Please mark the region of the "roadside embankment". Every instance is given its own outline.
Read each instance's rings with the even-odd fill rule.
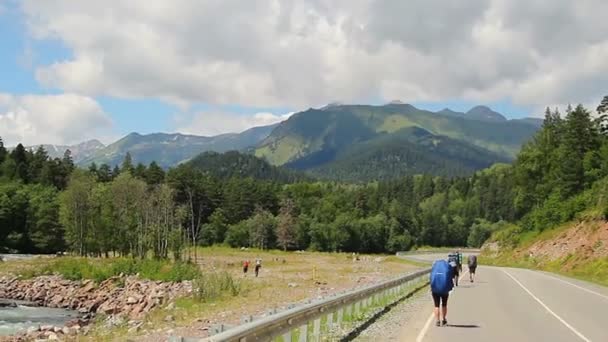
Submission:
[[[569,223],[555,229],[540,232],[522,232],[519,227],[511,227],[504,231],[499,231],[483,246],[480,261],[485,264],[518,267],[544,270],[598,283],[604,285],[608,285],[608,222],[601,220],[588,220]]]

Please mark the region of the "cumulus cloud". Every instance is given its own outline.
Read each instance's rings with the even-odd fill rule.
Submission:
[[[508,99],[519,105],[542,106],[549,103],[594,102],[600,99],[608,84],[608,19],[608,3],[604,0],[574,1],[566,0],[475,0],[461,2],[432,1],[355,0],[213,1],[177,0],[169,2],[129,1],[24,0],[23,7],[31,34],[38,39],[57,38],[74,51],[72,58],[39,67],[37,79],[47,86],[90,95],[107,95],[128,98],[152,97],[183,105],[198,102],[266,107],[273,106],[305,107],[338,99],[350,102],[366,102],[371,99],[415,101],[438,101],[448,98],[485,102]]]
[[[18,96],[0,93],[0,135],[3,139],[5,144],[9,146],[21,143],[25,145],[48,144],[71,144],[94,138],[111,127],[112,123],[108,116],[101,108],[96,101],[88,97],[72,94],[50,95],[28,95]]]
[[[177,127],[177,131],[188,134],[211,136],[227,133],[238,133],[253,127],[265,126],[281,122],[288,119],[293,113],[279,114],[275,114],[267,112],[259,112],[252,115],[218,111],[208,111],[189,114],[178,114],[174,116],[175,126]]]

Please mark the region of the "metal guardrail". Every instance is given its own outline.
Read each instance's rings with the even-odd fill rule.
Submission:
[[[375,305],[385,305],[398,300],[413,291],[410,286],[413,282],[421,281],[430,271],[430,267],[422,270],[394,279],[315,302],[281,312],[252,322],[237,326],[231,329],[205,339],[199,339],[179,337],[171,337],[170,342],[234,342],[269,341],[276,339],[286,342],[295,341],[294,337],[300,342],[305,342],[310,339],[316,341],[320,340],[321,330],[327,331],[340,326],[349,317],[360,314],[360,312]]]
[[[428,250],[406,251],[402,251],[396,252],[396,256],[405,256],[418,255],[439,254],[443,254],[447,255],[455,250],[459,250],[463,253],[469,254],[474,253],[480,253],[482,249],[474,248],[454,248],[450,249],[442,249],[434,250],[432,249]]]

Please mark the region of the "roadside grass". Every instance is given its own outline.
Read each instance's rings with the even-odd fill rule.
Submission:
[[[548,261],[536,258],[525,257],[517,257],[510,253],[502,253],[497,257],[480,256],[479,263],[484,265],[509,267],[542,270],[594,283],[608,287],[608,257],[591,260],[576,260],[573,255],[551,261]]]

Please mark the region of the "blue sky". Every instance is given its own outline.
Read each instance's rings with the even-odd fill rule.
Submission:
[[[437,14],[440,24],[411,28],[406,17],[389,27],[381,26],[395,14],[388,10],[374,9],[367,17],[367,0],[355,6],[327,8],[307,0],[297,0],[292,8],[273,8],[251,3],[211,5],[204,2],[185,0],[174,6],[160,3],[154,6],[110,0],[103,3],[85,0],[75,3],[70,1],[0,0],[0,135],[9,143],[70,143],[97,138],[107,143],[130,132],[180,132],[207,135],[236,131],[285,119],[290,113],[336,101],[347,103],[381,103],[397,99],[434,112],[448,107],[459,112],[479,104],[487,105],[511,118],[542,115],[542,108],[572,102],[593,103],[608,82],[608,64],[599,50],[572,49],[559,56],[528,46],[508,45],[515,41],[541,45],[567,37],[544,37],[539,32],[553,24],[526,12],[521,20],[535,22],[539,27],[520,26],[510,18],[519,16],[516,8],[497,7],[493,12],[505,24],[500,28],[487,26],[484,15],[494,1],[484,2],[488,8],[467,8]],[[580,30],[579,38],[592,30],[608,33],[608,27],[591,10],[584,21],[572,23],[572,30]],[[585,48],[608,46],[607,35],[599,34],[583,41]],[[398,4],[402,13],[431,10],[434,4]],[[583,95],[575,84],[584,81],[588,89],[602,89]],[[571,14],[569,6],[553,3],[553,11]],[[578,75],[571,69],[583,60],[589,67]],[[471,27],[453,28],[452,22],[470,22]],[[309,13],[310,20],[300,20],[298,13]],[[341,17],[351,20],[340,24]]]

